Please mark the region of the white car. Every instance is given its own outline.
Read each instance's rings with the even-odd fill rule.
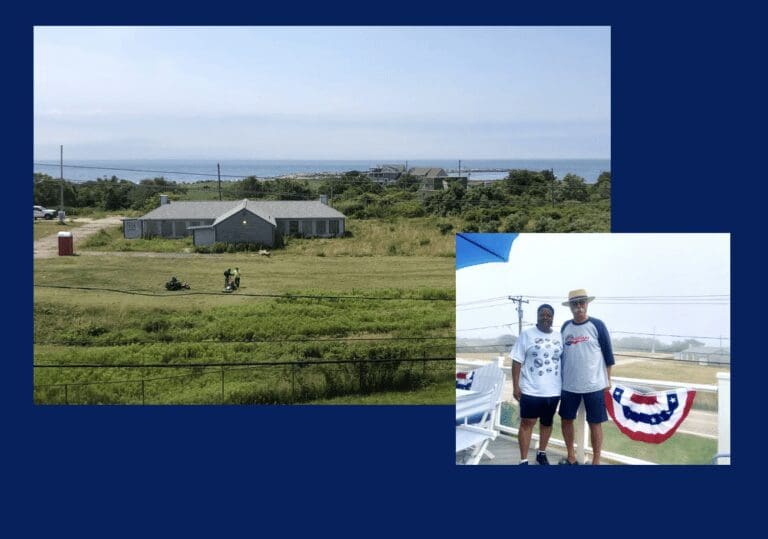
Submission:
[[[38,205],[33,206],[34,214],[34,220],[41,218],[48,220],[53,219],[56,215],[57,211],[52,209],[47,209]]]

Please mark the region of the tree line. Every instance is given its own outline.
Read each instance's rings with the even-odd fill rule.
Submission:
[[[265,181],[253,176],[238,180],[221,182],[221,191],[216,183],[208,180],[191,183],[181,183],[160,177],[133,182],[115,176],[77,183],[64,180],[64,207],[69,214],[84,209],[110,211],[132,210],[147,212],[157,207],[159,193],[168,194],[171,200],[205,200],[226,199],[309,200],[326,194],[331,205],[349,217],[360,219],[376,218],[437,216],[447,218],[457,217],[464,221],[464,231],[489,232],[537,232],[610,231],[611,172],[602,172],[595,183],[589,184],[580,176],[569,174],[558,180],[551,171],[512,170],[503,180],[473,185],[455,178],[442,178],[425,187],[424,180],[405,174],[389,186],[372,181],[364,172],[352,171],[336,176],[310,180],[278,179]],[[59,207],[62,182],[46,174],[34,173],[34,203],[52,207]]]

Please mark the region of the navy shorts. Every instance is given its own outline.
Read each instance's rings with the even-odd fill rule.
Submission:
[[[521,418],[531,419],[536,418],[540,419],[541,426],[552,426],[554,417],[560,397],[541,397],[522,394],[520,402],[520,412]]]
[[[582,397],[585,404],[587,423],[595,424],[604,422],[608,420],[604,397],[604,390],[600,390],[588,393],[574,393],[564,390],[562,390],[559,414],[563,419],[570,420],[575,419]]]

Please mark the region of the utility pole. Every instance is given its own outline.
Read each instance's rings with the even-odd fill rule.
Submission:
[[[458,163],[458,177],[462,176],[461,175],[461,160],[459,160]]]
[[[509,300],[517,304],[518,322],[518,326],[519,330],[518,333],[518,337],[522,332],[522,322],[523,316],[522,303],[529,303],[529,300],[523,300],[521,296],[516,297],[508,296]]]
[[[61,224],[64,224],[64,190],[63,167],[63,145],[60,145],[60,208],[58,214],[59,220]]]
[[[219,199],[221,202],[222,198],[221,187],[220,166],[220,163],[217,163],[217,167],[218,185]]]
[[[551,191],[552,197],[552,203],[553,209],[555,206],[555,190],[556,180],[554,174],[553,169],[550,169],[550,170],[552,177],[552,187]]]
[[[651,346],[651,353],[655,353],[655,326],[653,329],[653,334]]]

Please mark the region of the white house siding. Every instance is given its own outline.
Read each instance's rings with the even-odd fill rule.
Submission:
[[[274,229],[273,225],[252,213],[246,210],[243,210],[216,225],[216,241],[220,242],[235,243],[252,243],[261,244],[265,246],[272,246],[274,243]]]

